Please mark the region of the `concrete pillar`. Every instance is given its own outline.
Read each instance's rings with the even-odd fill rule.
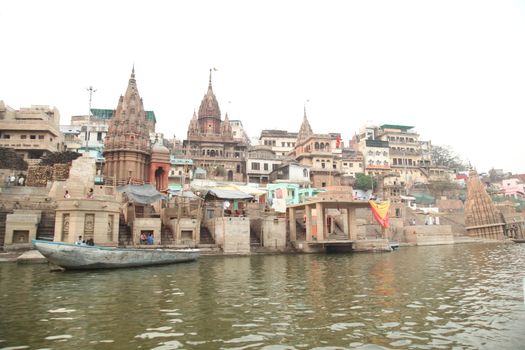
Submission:
[[[323,204],[317,201],[316,206],[316,213],[317,219],[316,217],[317,233],[317,240],[324,240],[324,229],[325,225],[324,208]]]
[[[289,208],[289,215],[290,235],[290,241],[295,243],[297,235],[296,230],[296,208]]]
[[[356,213],[356,209],[351,207],[350,206],[347,210],[348,232],[348,238],[351,240],[357,240],[357,230]]]
[[[312,232],[311,228],[312,224],[312,215],[311,211],[312,209],[310,205],[305,205],[306,223],[305,222],[306,228],[306,241],[311,241],[312,239]]]

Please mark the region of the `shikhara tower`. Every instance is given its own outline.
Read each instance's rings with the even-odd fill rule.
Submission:
[[[187,157],[193,159],[195,167],[205,169],[207,178],[212,178],[233,181],[244,181],[246,143],[234,138],[231,124],[227,112],[223,121],[221,118],[221,113],[219,105],[212,86],[212,78],[210,69],[208,89],[201,102],[197,113],[194,112],[188,128],[187,137],[183,145],[184,151]]]
[[[135,72],[133,67],[126,91],[124,96],[120,95],[118,105],[109,123],[109,127],[105,142],[104,156],[105,158],[105,166],[104,173],[107,179],[116,180],[116,184],[123,184],[131,181],[136,182],[143,183],[148,181],[148,171],[151,155],[150,132],[154,132],[155,126],[154,122],[148,120],[144,108],[142,99],[139,94],[135,78]]]

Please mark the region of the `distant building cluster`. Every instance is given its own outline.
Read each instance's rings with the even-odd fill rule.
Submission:
[[[362,126],[345,145],[340,132],[321,134],[314,132],[309,122],[306,107],[297,131],[268,129],[262,130],[256,144],[252,144],[240,120],[230,120],[228,114],[222,116],[219,104],[213,90],[211,70],[207,89],[198,108],[190,119],[185,140],[165,139],[163,134],[155,131],[155,112],[144,110],[133,69],[126,92],[119,98],[115,109],[91,109],[89,115],[72,116],[70,125],[59,125],[59,111],[46,106],[35,106],[14,110],[0,101],[0,147],[13,148],[30,164],[36,164],[45,154],[67,150],[82,153],[88,152],[96,159],[99,181],[118,183],[152,183],[160,190],[180,190],[194,180],[245,183],[265,187],[269,184],[284,183],[297,184],[303,188],[326,188],[332,186],[352,185],[360,174],[369,175],[378,181],[378,188],[385,197],[405,195],[408,188],[437,179],[453,181],[456,175],[451,169],[436,165],[432,157],[432,143],[421,139],[413,126],[390,124]],[[524,196],[523,184],[507,181],[500,190],[508,196]]]

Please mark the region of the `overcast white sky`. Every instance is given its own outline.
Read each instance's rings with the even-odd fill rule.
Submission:
[[[125,92],[131,69],[135,65],[138,88],[147,110],[155,110],[158,130],[169,137],[185,138],[189,122],[207,89],[209,68],[216,67],[212,83],[222,112],[242,121],[250,137],[258,136],[261,130],[277,128],[297,132],[301,123],[305,101],[311,126],[316,133],[341,132],[345,143],[365,124],[399,124],[415,126],[422,139],[437,145],[448,145],[480,171],[486,171],[493,167],[525,174],[525,149],[523,138],[525,125],[525,1],[517,1],[283,1],[45,1],[3,0],[0,9],[0,99],[15,109],[35,104],[54,105],[61,111],[61,124],[69,124],[71,115],[87,114],[89,94],[85,89],[91,85],[97,90],[93,97],[93,108],[116,108],[119,96]]]

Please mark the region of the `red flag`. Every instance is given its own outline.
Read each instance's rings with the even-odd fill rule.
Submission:
[[[336,148],[340,148],[341,143],[341,139],[340,135],[338,135],[336,141]]]

